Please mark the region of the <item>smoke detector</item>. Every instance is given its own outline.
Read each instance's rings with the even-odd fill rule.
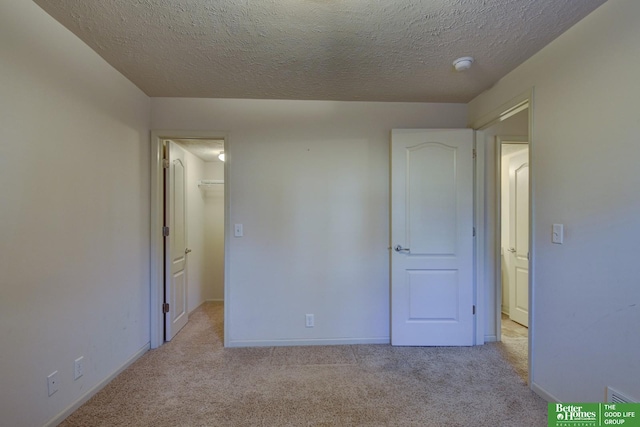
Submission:
[[[474,57],[462,57],[453,61],[453,65],[456,71],[460,72],[468,70],[471,66],[474,61]]]

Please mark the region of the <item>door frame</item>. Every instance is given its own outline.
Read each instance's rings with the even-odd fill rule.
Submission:
[[[229,295],[229,210],[228,183],[230,159],[230,144],[227,132],[204,131],[166,130],[151,130],[151,166],[150,170],[151,180],[151,193],[150,216],[151,222],[150,237],[150,346],[153,350],[164,344],[164,314],[161,307],[164,302],[164,238],[162,233],[164,200],[163,181],[164,169],[162,163],[163,157],[162,152],[163,140],[170,139],[224,139],[224,150],[226,155],[224,173],[224,231],[225,237],[224,248],[224,298],[227,299]],[[224,311],[224,329],[225,347],[228,335],[227,331],[229,311],[225,306]]]
[[[509,118],[528,108],[528,131],[529,153],[529,251],[530,255],[529,266],[529,319],[528,342],[528,386],[532,389],[534,370],[532,361],[535,350],[535,318],[534,314],[535,300],[535,268],[536,254],[534,250],[535,244],[535,207],[533,202],[535,169],[533,162],[535,147],[535,136],[533,131],[534,117],[534,86],[473,122],[468,126],[477,131],[481,131]],[[500,232],[499,227],[495,227],[494,237],[496,242],[493,254],[487,252],[483,244],[478,244],[478,254],[477,263],[479,267],[493,264],[496,274],[492,284],[487,282],[487,286],[494,286],[496,291],[495,310],[493,314],[488,313],[483,320],[494,320],[499,335],[501,323],[501,281],[498,274],[500,265]],[[479,194],[484,196],[478,198],[477,211],[482,215],[485,210],[484,187],[484,171],[481,173],[482,179],[479,183]],[[477,223],[479,235],[482,239],[486,232],[485,222],[480,219]],[[487,222],[500,224],[499,209],[495,216],[487,218]],[[479,289],[478,296],[483,296],[485,292]],[[483,275],[479,283],[484,285],[485,279]],[[477,329],[485,331],[483,326]],[[496,197],[496,205],[500,199]]]

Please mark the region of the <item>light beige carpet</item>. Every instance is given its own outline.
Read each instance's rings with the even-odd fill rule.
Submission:
[[[146,354],[63,422],[62,426],[321,426],[467,426],[471,427],[528,426],[546,426],[546,403],[530,391],[506,359],[497,344],[468,348],[417,348],[368,345],[250,348],[225,349],[222,345],[222,304],[207,303],[193,313],[187,326],[169,343]]]
[[[528,328],[517,323],[509,319],[508,315],[502,314],[502,332],[501,336],[502,342],[498,344],[500,350],[505,358],[513,367],[518,374],[525,382],[528,381]]]
[[[502,342],[497,344],[506,361],[512,366],[515,371],[526,384],[528,381],[528,338],[524,337],[511,337],[503,335],[502,338]]]

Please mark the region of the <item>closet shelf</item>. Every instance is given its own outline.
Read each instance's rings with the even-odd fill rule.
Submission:
[[[219,188],[219,186],[224,184],[224,180],[213,180],[209,179],[207,180],[200,180],[198,184],[198,187],[202,189],[208,189]]]

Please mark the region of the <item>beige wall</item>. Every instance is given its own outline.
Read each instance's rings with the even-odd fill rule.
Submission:
[[[532,378],[534,389],[550,398],[573,402],[603,401],[606,386],[611,386],[640,402],[640,366],[637,356],[640,352],[640,287],[637,282],[640,275],[640,214],[640,176],[636,172],[640,153],[637,100],[640,96],[637,68],[640,64],[640,27],[636,24],[640,13],[640,3],[635,0],[610,0],[597,10],[504,78],[490,90],[472,101],[469,106],[470,123],[532,87],[534,91],[533,127],[531,152],[534,241],[532,254],[534,312]],[[561,245],[551,244],[551,225],[560,222],[565,225],[565,243]]]
[[[16,427],[44,425],[124,365],[136,353],[147,348],[149,341],[149,98],[31,1],[9,0],[0,2],[0,240],[0,425]],[[59,390],[49,398],[47,394],[47,375],[58,370]],[[84,375],[74,382],[73,362],[84,355]]]
[[[229,134],[228,184],[231,224],[244,224],[244,238],[230,237],[230,293],[225,295],[230,345],[258,345],[308,343],[389,342],[389,279],[388,240],[389,214],[388,155],[390,130],[394,128],[441,128],[464,127],[467,106],[461,104],[377,103],[345,102],[233,100],[154,98],[152,102],[152,128],[223,131]],[[315,314],[315,328],[305,328],[305,313]]]

